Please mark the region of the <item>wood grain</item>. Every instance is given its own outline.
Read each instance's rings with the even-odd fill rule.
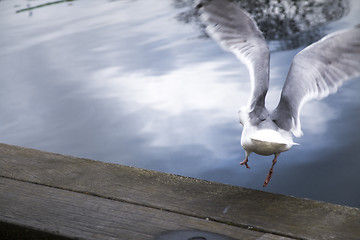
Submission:
[[[39,185],[0,177],[0,221],[10,223],[17,225],[23,225],[29,228],[46,231],[53,234],[71,238],[88,239],[101,239],[148,240],[153,239],[163,233],[168,231],[181,230],[191,230],[195,229],[209,232],[218,233],[236,239],[260,239],[267,236],[262,233],[243,229],[212,221],[170,212],[98,197]],[[265,238],[280,240],[275,235],[274,238]],[[18,239],[22,239],[22,236],[18,236]]]
[[[128,203],[167,211],[201,219],[207,219],[239,227],[253,229],[276,235],[291,237],[298,239],[359,239],[360,233],[360,209],[354,208],[264,192],[179,176],[84,159],[71,157],[8,145],[0,144],[0,176],[44,185],[116,200]]]

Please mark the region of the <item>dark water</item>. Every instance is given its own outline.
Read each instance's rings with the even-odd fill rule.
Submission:
[[[249,163],[251,170],[237,164],[246,156],[240,145],[241,126],[238,122],[237,113],[240,107],[246,104],[250,88],[248,72],[244,65],[240,64],[233,55],[222,51],[212,40],[206,37],[194,11],[188,1],[127,0],[115,1],[74,1],[45,6],[17,13],[21,9],[41,5],[47,1],[0,1],[0,142],[8,143],[60,153],[189,176],[273,192],[360,207],[360,189],[358,185],[360,166],[360,78],[349,81],[335,94],[321,101],[314,101],[304,106],[302,118],[304,137],[294,140],[301,144],[281,155],[269,186],[264,189],[262,185],[273,158],[252,154]],[[241,1],[242,6],[253,14],[267,37],[271,50],[271,85],[267,99],[268,107],[275,107],[293,55],[304,47],[328,33],[360,23],[358,15],[360,7],[359,1],[331,1],[324,4],[319,1],[292,1],[288,0],[279,5],[272,1],[256,5],[250,1]]]

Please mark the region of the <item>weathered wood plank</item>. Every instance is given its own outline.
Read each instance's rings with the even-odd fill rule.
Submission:
[[[0,222],[5,222],[29,227],[35,229],[47,231],[54,234],[71,238],[88,239],[99,239],[150,240],[169,230],[198,230],[217,233],[236,239],[269,239],[280,240],[280,237],[235,227],[220,223],[211,221],[146,207],[79,193],[44,186],[0,177]],[[18,239],[23,239],[24,236],[18,236]]]
[[[302,239],[359,239],[360,233],[360,209],[291,197],[194,179],[146,170],[99,162],[33,150],[19,147],[0,144],[0,176],[32,182],[80,192],[88,192],[95,195],[170,211],[205,219],[206,218],[239,226],[259,229],[265,232]]]

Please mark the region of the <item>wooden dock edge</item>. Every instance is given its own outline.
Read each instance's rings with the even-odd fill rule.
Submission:
[[[0,144],[0,239],[133,239],[140,240],[155,239],[168,231],[183,230],[194,230],[220,234],[233,239],[350,239],[360,239],[360,209],[276,194],[158,172],[46,152],[4,144]]]

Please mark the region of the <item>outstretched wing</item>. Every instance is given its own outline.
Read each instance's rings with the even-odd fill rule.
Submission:
[[[300,120],[300,112],[303,105],[306,101],[313,99],[321,99],[337,91],[338,87],[345,81],[360,75],[360,25],[350,29],[344,30],[333,33],[314,43],[297,54],[294,58],[285,83],[282,92],[280,101],[277,107],[270,115],[273,120],[283,129],[292,131],[294,135],[298,137],[302,135]]]
[[[265,119],[267,116],[267,111],[265,107],[265,98],[269,84],[269,49],[263,35],[250,15],[244,11],[237,5],[227,0],[202,0],[197,3],[200,13],[200,17],[203,23],[206,27],[206,31],[222,48],[235,54],[238,59],[245,63],[250,73],[251,85],[251,93],[248,105],[251,120],[253,124],[260,119]]]

